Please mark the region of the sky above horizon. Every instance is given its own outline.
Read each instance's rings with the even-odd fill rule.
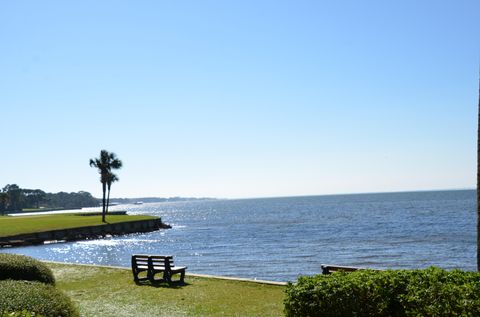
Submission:
[[[2,136],[0,158],[0,186],[14,183],[23,188],[39,188],[49,192],[86,190],[98,197],[102,196],[99,175],[87,163],[103,149],[115,152],[125,165],[117,174],[121,180],[112,186],[112,197],[180,196],[237,198],[444,189],[474,188],[476,180],[476,145],[480,47],[480,1],[473,1],[165,1],[30,1],[0,1],[0,131]]]

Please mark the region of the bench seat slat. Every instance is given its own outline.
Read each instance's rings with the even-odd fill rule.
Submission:
[[[148,265],[138,265],[137,268],[140,269],[148,269]]]
[[[152,268],[155,270],[161,270],[161,271],[165,270],[165,266],[155,266],[155,264]]]

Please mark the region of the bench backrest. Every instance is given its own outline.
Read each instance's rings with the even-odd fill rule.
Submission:
[[[132,267],[144,266],[148,266],[148,260],[149,256],[147,255],[132,255],[131,261]]]
[[[169,268],[173,266],[173,260],[171,256],[163,256],[157,255],[153,255],[148,257],[149,262],[150,266],[156,267],[157,266],[166,267],[164,268]]]

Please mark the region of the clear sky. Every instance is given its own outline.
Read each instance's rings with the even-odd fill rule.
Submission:
[[[87,164],[89,159],[98,156],[101,149],[113,151],[123,160],[124,168],[117,172],[121,180],[112,186],[112,197],[175,196],[252,197],[440,189],[474,188],[476,176],[476,139],[480,42],[480,0],[326,1],[248,1],[74,1],[0,1],[0,186],[13,182],[24,188],[39,188],[50,192],[87,190],[99,198],[102,190],[97,172]]]

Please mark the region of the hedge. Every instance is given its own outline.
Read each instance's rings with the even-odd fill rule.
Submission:
[[[44,316],[67,317],[75,317],[79,316],[78,311],[71,300],[63,293],[55,288],[54,286],[38,282],[28,281],[4,280],[0,282],[0,316],[22,316]]]
[[[329,275],[320,275],[309,277],[300,277],[297,284],[289,284],[286,291],[285,308],[285,316],[320,316],[324,317],[351,316],[391,316],[395,317],[412,316],[480,316],[480,274],[475,272],[466,272],[458,270],[448,271],[432,267],[422,270],[358,271],[350,273],[336,273]]]
[[[4,253],[0,253],[0,280],[10,279],[17,280],[39,281],[40,282],[55,285],[55,279],[51,270],[46,265],[39,261],[27,256]]]
[[[33,312],[25,311],[27,310],[21,310],[23,311],[7,312],[0,313],[0,317],[44,317],[43,315],[37,314]]]

